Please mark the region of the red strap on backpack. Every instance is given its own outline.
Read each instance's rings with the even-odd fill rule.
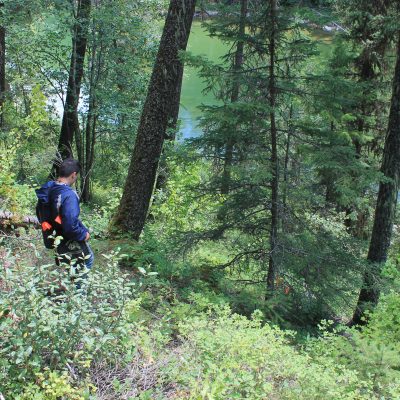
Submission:
[[[41,223],[42,231],[46,231],[54,229],[53,228],[53,227],[49,222],[45,221]],[[62,220],[59,214],[55,219],[54,221],[59,224],[61,225],[62,221]]]
[[[51,230],[52,229],[52,225],[46,221],[44,222],[42,222],[41,226],[43,231]]]

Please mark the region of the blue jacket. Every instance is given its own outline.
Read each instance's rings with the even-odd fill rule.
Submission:
[[[39,200],[44,203],[48,203],[51,210],[52,221],[59,215],[61,216],[62,224],[61,222],[62,232],[60,232],[64,239],[69,240],[84,241],[88,230],[79,219],[80,212],[79,199],[76,191],[66,184],[61,184],[54,181],[49,181],[40,188],[36,190],[36,194]]]

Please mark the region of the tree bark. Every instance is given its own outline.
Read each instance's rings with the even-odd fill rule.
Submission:
[[[94,148],[96,140],[96,127],[98,116],[98,105],[96,93],[103,65],[103,47],[101,46],[97,50],[97,44],[94,38],[89,66],[89,101],[87,117],[85,130],[82,136],[82,147],[80,152],[80,161],[82,169],[81,176],[81,198],[83,202],[89,202],[91,197],[91,178],[94,160]]]
[[[86,203],[90,201],[91,195],[91,178],[94,160],[94,148],[96,136],[97,112],[97,103],[94,97],[89,102],[89,107],[86,127],[85,134],[85,148],[84,167],[82,171],[81,180],[81,197],[82,201]]]
[[[271,214],[270,241],[270,251],[267,278],[267,290],[268,294],[272,294],[275,288],[276,270],[275,254],[277,243],[279,217],[278,214],[278,192],[279,188],[278,184],[279,180],[277,145],[277,132],[275,112],[276,100],[276,79],[275,75],[276,49],[277,11],[277,0],[270,0],[270,18],[271,28],[269,48],[270,61],[269,70],[269,96],[270,118],[271,157],[270,162],[272,175],[271,184],[271,206],[270,210]]]
[[[291,137],[293,133],[292,118],[293,120],[293,104],[291,104],[289,110],[288,120],[287,125],[288,132],[287,133],[284,164],[283,179],[283,185],[284,183],[282,198],[282,207],[283,215],[286,215],[287,209],[287,197],[288,187],[289,167],[290,149],[291,141]],[[286,229],[283,226],[282,229]]]
[[[393,88],[387,133],[385,143],[381,171],[389,181],[380,183],[375,213],[373,229],[367,258],[369,262],[370,266],[364,274],[362,288],[360,292],[352,323],[357,324],[363,323],[362,317],[365,316],[365,312],[373,308],[378,303],[380,292],[377,282],[383,265],[386,261],[391,239],[397,201],[399,185],[400,163],[400,34],[399,32],[397,47],[397,58],[393,82]]]
[[[179,63],[179,65],[176,65],[177,73],[177,84],[171,97],[170,102],[170,109],[168,118],[168,122],[165,137],[166,140],[174,141],[176,138],[180,105],[180,101],[183,78],[184,67],[183,63]],[[169,173],[168,168],[167,161],[164,153],[160,157],[156,184],[156,188],[159,189],[165,188],[168,178]]]
[[[4,127],[4,116],[3,109],[5,97],[6,88],[5,71],[5,48],[6,50],[5,43],[5,27],[0,26],[0,128]],[[4,7],[4,3],[0,2],[0,8]]]
[[[241,69],[242,69],[244,56],[244,44],[243,37],[245,33],[247,9],[247,0],[241,0],[241,7],[239,29],[239,39],[237,43],[233,68],[234,80],[231,95],[231,103],[237,102],[239,98],[240,84],[240,78],[239,74]],[[222,179],[221,192],[223,194],[229,193],[231,176],[231,170],[233,161],[234,141],[232,137],[229,137],[225,149],[224,166]]]
[[[77,115],[78,106],[81,84],[84,68],[84,62],[87,44],[87,38],[89,19],[91,7],[91,0],[79,0],[78,4],[76,20],[74,27],[72,42],[72,50],[69,75],[66,98],[58,147],[58,151],[63,159],[73,156],[72,145],[74,137],[76,133],[78,120]]]
[[[194,13],[196,0],[171,0],[160,44],[138,130],[128,174],[118,212],[114,219],[114,226],[124,232],[129,232],[136,241],[142,232],[156,180],[157,170],[162,149],[171,117],[172,110],[176,109],[176,104],[181,99],[177,92],[181,85],[182,75],[182,64],[178,54],[180,50],[185,50],[187,45]]]

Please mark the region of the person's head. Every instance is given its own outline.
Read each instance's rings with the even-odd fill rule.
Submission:
[[[66,158],[61,164],[58,169],[58,178],[66,183],[71,186],[72,185],[76,182],[78,173],[79,173],[81,169],[79,161],[76,160],[71,158]]]

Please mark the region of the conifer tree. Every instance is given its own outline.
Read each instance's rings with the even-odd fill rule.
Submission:
[[[384,127],[386,115],[381,111],[384,109],[383,94],[386,89],[382,83],[386,69],[386,52],[390,42],[390,34],[384,21],[388,21],[387,17],[393,4],[393,0],[385,0],[377,2],[371,2],[366,0],[358,1],[344,1],[337,1],[338,11],[342,14],[343,22],[348,29],[345,34],[346,38],[354,44],[355,50],[353,66],[349,65],[355,72],[353,79],[356,97],[353,93],[353,104],[342,112],[351,114],[355,116],[347,122],[348,129],[351,133],[353,146],[359,159],[364,159],[369,156],[371,148],[380,149],[384,132],[380,127]],[[343,205],[347,215],[356,214],[355,218],[347,218],[346,223],[350,232],[357,237],[364,238],[368,236],[366,224],[367,218],[365,217],[367,213],[366,206],[359,208],[354,200],[353,204]],[[354,197],[360,204],[365,197],[368,185],[361,187]],[[357,176],[353,176],[355,180],[359,180]]]
[[[380,293],[378,282],[381,269],[387,258],[392,235],[393,226],[398,198],[400,170],[400,32],[398,35],[396,55],[397,59],[394,73],[392,94],[388,126],[384,149],[381,171],[387,180],[380,182],[377,202],[375,212],[372,234],[367,258],[371,265],[365,272],[363,278],[363,283],[352,322],[354,324],[359,324],[363,322],[362,317],[365,316],[365,311],[376,305],[379,299]]]
[[[236,51],[234,57],[232,72],[233,76],[233,80],[230,99],[233,104],[239,100],[240,84],[240,73],[243,66],[244,58],[244,38],[246,26],[247,6],[247,0],[240,0],[240,18],[238,32],[238,38],[236,46]],[[229,193],[231,172],[234,147],[234,140],[230,135],[225,146],[225,151],[221,193],[225,194]]]
[[[214,158],[214,172],[207,185],[199,190],[221,194],[215,225],[207,232],[199,235],[204,238],[219,239],[236,231],[242,234],[243,245],[246,249],[237,253],[234,259],[236,264],[246,259],[250,263],[255,260],[262,264],[265,284],[264,293],[272,294],[277,286],[279,263],[279,249],[278,232],[281,226],[279,212],[282,207],[282,198],[279,192],[279,183],[282,179],[279,169],[284,162],[284,154],[278,149],[287,142],[281,133],[286,122],[282,117],[286,102],[290,102],[296,91],[293,76],[297,67],[309,52],[307,39],[298,36],[298,26],[291,14],[295,10],[274,1],[248,3],[249,10],[245,20],[245,31],[239,17],[238,4],[220,7],[219,18],[207,25],[211,34],[220,38],[236,49],[243,47],[243,62],[238,74],[235,62],[213,65],[207,61],[197,59],[203,77],[208,79],[210,87],[222,104],[202,108],[205,114],[202,123],[203,135],[190,141],[207,159]],[[230,88],[235,88],[239,81],[240,85],[238,100],[232,101]],[[231,52],[225,59],[230,60]],[[196,64],[196,57],[191,61]]]
[[[277,4],[276,0],[270,0],[269,19],[269,78],[268,90],[269,102],[270,131],[271,153],[271,179],[270,183],[271,189],[271,205],[270,209],[271,215],[270,238],[269,263],[267,277],[267,287],[269,292],[273,292],[275,288],[275,284],[277,269],[275,255],[278,243],[278,236],[279,214],[278,204],[279,190],[279,167],[277,141],[276,108],[276,98],[277,94],[276,79],[276,39],[278,26],[277,21]]]

